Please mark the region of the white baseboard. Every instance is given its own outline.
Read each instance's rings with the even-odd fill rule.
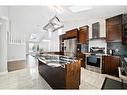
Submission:
[[[17,61],[26,60],[26,58],[24,59],[12,59],[8,60],[8,62]]]
[[[8,73],[8,71],[4,71],[6,72],[0,72],[0,75],[4,75]]]

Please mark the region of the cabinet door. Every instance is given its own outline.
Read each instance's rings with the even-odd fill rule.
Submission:
[[[117,25],[106,26],[108,27],[107,30],[107,42],[121,42],[122,40],[122,30],[121,26],[117,24]]]
[[[81,59],[81,67],[84,67],[85,69],[85,54],[84,54],[80,52],[77,53],[77,58],[80,59]]]
[[[72,29],[74,30],[70,30],[66,32],[66,38],[72,38],[77,37],[78,33],[78,29]]]
[[[120,61],[119,57],[115,56],[111,56],[110,58],[111,62],[111,75],[119,76],[118,75],[118,68]]]
[[[120,64],[120,58],[117,56],[103,56],[102,61],[103,62],[102,67],[102,73],[108,74],[116,76],[118,76],[118,67]]]
[[[122,40],[122,15],[120,15],[106,19],[106,32],[107,42],[121,42]]]
[[[79,43],[86,44],[88,40],[88,26],[83,26],[85,27],[80,27],[79,30]]]
[[[81,66],[85,68],[86,66],[85,61],[86,55],[85,54],[81,54],[82,61],[81,62]]]
[[[102,59],[102,73],[109,74],[110,74],[110,56],[103,56]]]

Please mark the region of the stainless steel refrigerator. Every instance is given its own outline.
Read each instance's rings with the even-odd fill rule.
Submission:
[[[71,57],[75,57],[76,55],[77,43],[77,39],[75,38],[71,39],[64,40],[64,55]]]

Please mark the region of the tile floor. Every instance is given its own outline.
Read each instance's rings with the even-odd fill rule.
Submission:
[[[29,69],[22,69],[20,70],[14,71],[7,73],[9,74],[4,75],[0,75],[0,89],[51,89],[51,88],[46,82],[38,73],[38,72],[33,71],[32,73]]]
[[[27,58],[32,60],[27,60],[27,63],[29,63],[26,69],[24,69],[13,71],[3,75],[0,75],[0,89],[51,89],[51,88],[43,78],[39,75],[38,70],[37,60],[35,59],[31,56],[30,56]],[[80,89],[90,89],[88,90],[93,89],[101,89],[102,86],[104,81],[105,77],[107,77],[117,80],[121,81],[120,80],[119,78],[118,78],[103,74],[101,74],[87,70],[83,68],[81,68],[81,82],[79,90]]]

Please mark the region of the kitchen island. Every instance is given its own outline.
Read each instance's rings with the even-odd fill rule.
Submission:
[[[66,56],[61,55],[47,54],[42,54],[40,55],[39,55],[38,59],[39,65],[38,67],[40,75],[42,76],[53,89],[79,89],[80,81],[81,65],[81,61],[79,60],[74,59],[76,58],[70,58]]]

